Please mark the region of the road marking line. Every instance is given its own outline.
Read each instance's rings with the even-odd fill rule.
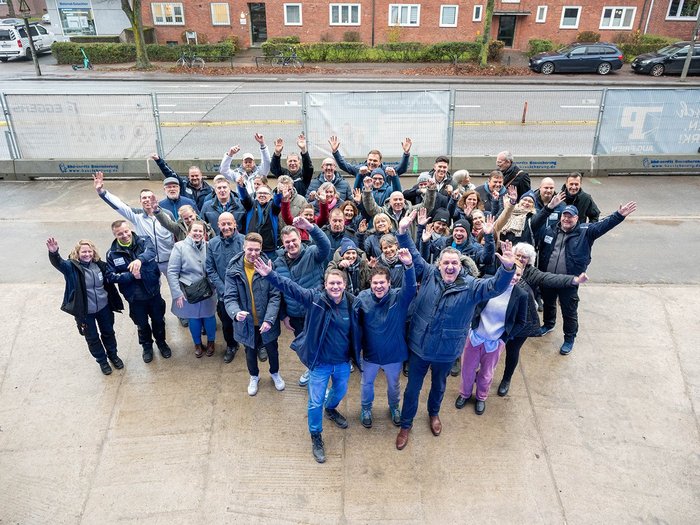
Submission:
[[[571,109],[585,108],[587,109],[592,108],[599,109],[599,106],[595,105],[561,105],[560,108]]]
[[[296,108],[301,107],[299,103],[295,101],[288,102],[290,103],[285,102],[284,104],[254,104],[248,106],[250,107],[292,107]]]
[[[218,127],[235,126],[258,125],[301,125],[303,121],[297,120],[240,120],[238,121],[220,121],[216,122],[208,121],[186,122],[161,122],[161,127]]]
[[[163,111],[159,113],[162,114],[204,114],[208,112],[206,111]]]
[[[584,120],[562,121],[538,121],[536,120],[528,121],[524,124],[519,121],[506,121],[455,121],[453,126],[462,127],[497,126],[523,126],[527,125],[544,126],[564,126],[568,125],[595,126],[598,122],[595,120]]]
[[[220,100],[224,99],[228,95],[216,96],[200,96],[202,97],[194,96],[189,96],[175,95],[159,93],[158,95],[159,97],[168,98],[173,99],[171,98],[194,99],[211,99]]]
[[[456,108],[480,108],[483,106],[477,105],[455,105]]]

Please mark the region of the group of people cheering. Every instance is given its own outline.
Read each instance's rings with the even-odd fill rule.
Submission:
[[[240,147],[234,145],[224,154],[219,171],[209,186],[198,167],[190,166],[187,177],[176,174],[158,154],[152,157],[164,175],[164,198],[159,200],[149,188],[139,191],[139,206],[132,207],[105,189],[103,173],[93,175],[96,194],[122,217],[111,224],[114,239],[103,262],[93,242],[80,239],[65,261],[54,238],[47,239],[50,262],[65,275],[66,286],[61,308],[75,317],[79,330],[104,375],[122,367],[114,331],[114,312],[124,309],[117,287],[127,302],[146,364],[154,359],[154,342],[163,358],[171,358],[164,321],[166,305],[160,291],[160,275],[165,274],[172,299],[171,311],[190,330],[196,359],[216,354],[217,313],[225,341],[224,362],[231,363],[242,345],[249,374],[248,395],[257,395],[260,377],[259,361],[268,361],[272,383],[279,392],[287,385],[280,374],[278,340],[283,325],[295,334],[291,346],[306,368],[298,383],[308,388],[308,424],[315,460],[325,462],[322,428],[323,416],[345,429],[349,422],[338,410],[354,366],[361,372],[360,423],[372,428],[375,377],[383,369],[387,383],[388,418],[399,428],[395,447],[406,448],[426,374],[432,373],[427,405],[429,430],[437,437],[443,431],[439,414],[449,374],[462,376],[455,407],[462,410],[473,398],[475,413],[483,415],[497,362],[505,349],[507,361],[497,394],[506,396],[525,339],[545,335],[554,329],[558,299],[563,318],[562,356],[571,353],[578,330],[578,286],[586,282],[593,242],[635,211],[637,203],[629,202],[602,220],[592,197],[581,189],[581,174],[571,173],[558,193],[552,178],[544,178],[533,192],[528,174],[516,165],[510,152],[501,152],[485,184],[474,186],[466,169],[450,174],[448,157],[437,157],[432,170],[419,174],[416,185],[403,191],[399,177],[407,170],[412,142],[408,137],[402,142],[403,154],[399,163],[384,163],[380,152],[372,149],[363,163],[351,164],[340,155],[338,137],[328,140],[334,157],[325,158],[316,177],[304,134],[297,138],[298,151],[286,155],[286,168],[282,168],[283,139],[277,139],[271,156],[262,135],[255,134],[262,160],[258,166],[252,153],[245,153],[239,166],[231,167]],[[400,375],[409,377],[401,401]],[[350,185],[337,168],[355,177]],[[544,319],[540,325],[538,300]],[[274,189],[268,180],[278,178]]]

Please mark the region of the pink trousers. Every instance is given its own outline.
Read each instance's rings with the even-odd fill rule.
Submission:
[[[494,372],[501,354],[505,346],[500,339],[498,347],[494,352],[486,353],[483,343],[477,346],[472,346],[470,339],[467,337],[467,342],[462,355],[461,378],[460,394],[466,398],[471,397],[473,387],[475,380],[477,385],[476,394],[476,399],[483,401],[487,399],[490,386],[492,382]]]

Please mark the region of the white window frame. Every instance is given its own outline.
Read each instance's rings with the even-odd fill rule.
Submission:
[[[669,0],[669,6],[667,11],[666,20],[697,20],[697,12],[691,16],[681,16],[671,15],[670,10],[671,12],[672,1],[674,0]],[[678,6],[678,12],[681,11],[684,5],[687,0],[681,0]],[[700,10],[700,4],[699,7]]]
[[[578,29],[580,21],[582,10],[582,6],[570,6],[566,5],[562,7],[562,11],[559,29]],[[577,9],[578,11],[576,22],[575,26],[563,26],[564,16],[567,9]]]
[[[501,3],[520,3],[520,0],[501,0]]]
[[[440,12],[439,27],[457,27],[458,23],[459,9],[459,5],[453,4],[448,4],[446,5],[441,5]],[[447,24],[443,22],[443,13],[445,8],[454,8],[455,12],[454,23]]]
[[[599,29],[604,30],[627,30],[632,29],[634,24],[634,20],[636,15],[636,7],[624,6],[603,6],[601,13],[601,19]],[[619,9],[623,10],[623,15],[620,20],[621,24],[625,18],[624,11],[632,10],[632,16],[630,20],[629,26],[622,26],[624,25],[617,26],[613,25],[605,26],[603,24],[605,11],[609,9],[613,10],[613,17],[615,10]],[[611,17],[610,21],[613,22],[616,18]]]
[[[184,8],[182,2],[161,2],[159,3],[152,3],[151,8],[154,25],[167,26],[185,26]],[[171,6],[173,10],[173,22],[167,22],[165,18],[165,10],[167,6]],[[181,15],[179,15],[180,21],[177,20],[178,17],[175,13],[175,8],[179,7]],[[160,10],[160,14],[157,13],[157,9]],[[161,21],[157,21],[160,17]]]
[[[329,26],[360,26],[362,17],[361,8],[361,4],[353,3],[331,3],[329,6]],[[350,22],[342,22],[342,12],[343,8],[347,8]],[[355,7],[357,10],[357,22],[352,22],[352,12]],[[338,22],[333,22],[333,13],[334,7],[338,12]]]
[[[472,21],[475,22],[481,22],[483,17],[483,5],[478,4],[473,6],[473,12]]]
[[[231,26],[230,15],[230,8],[228,3],[222,2],[210,2],[211,21],[213,26]],[[214,19],[214,6],[219,6],[222,5],[226,7],[226,22],[216,22]]]
[[[389,4],[388,9],[388,25],[391,26],[414,27],[420,27],[420,18],[421,4]],[[404,24],[401,23],[401,11],[405,9],[408,11],[408,22]],[[410,12],[415,7],[417,14],[415,23],[411,23],[410,18]],[[398,9],[398,18],[396,23],[392,22],[392,12],[394,9]]]
[[[546,5],[541,5],[537,7],[535,23],[545,23],[547,18],[548,6]]]
[[[303,26],[302,7],[302,3],[283,3],[284,19],[284,26]],[[290,22],[288,19],[288,7],[298,7],[299,11],[299,22]]]

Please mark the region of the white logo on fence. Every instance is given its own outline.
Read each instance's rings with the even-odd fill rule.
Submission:
[[[647,135],[656,131],[658,126],[655,125],[649,129],[645,129],[646,119],[651,114],[660,114],[663,110],[663,106],[657,106],[653,107],[624,107],[620,121],[621,128],[631,128],[632,130],[629,136],[629,140],[641,140],[645,139]]]

